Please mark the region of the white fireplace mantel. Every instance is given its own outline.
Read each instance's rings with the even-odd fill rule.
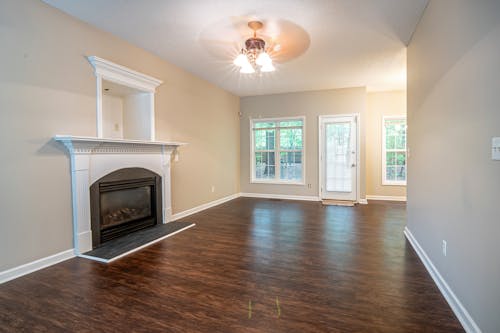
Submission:
[[[170,165],[171,157],[175,150],[185,143],[116,139],[62,135],[57,135],[53,138],[64,145],[70,154],[71,166],[74,246],[76,255],[80,255],[92,249],[92,236],[90,216],[90,187],[95,181],[112,172],[123,168],[138,167],[150,170],[162,176],[163,206],[163,223],[170,222],[172,213],[171,204],[171,194]]]

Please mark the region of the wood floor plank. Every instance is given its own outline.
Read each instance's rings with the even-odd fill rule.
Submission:
[[[406,218],[405,204],[377,202],[353,207],[325,206],[318,202],[285,201],[248,198],[240,198],[183,219],[198,226],[107,265],[79,258],[75,258],[9,282],[0,286],[0,332],[288,332],[463,332],[462,328],[403,234]],[[279,300],[279,316],[276,302],[277,296]]]

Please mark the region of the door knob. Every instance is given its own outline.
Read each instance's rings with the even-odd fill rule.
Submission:
[[[351,166],[351,167],[355,167],[357,165],[353,163]]]

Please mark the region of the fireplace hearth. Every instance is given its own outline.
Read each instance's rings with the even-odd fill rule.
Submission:
[[[92,248],[96,248],[111,240],[162,223],[162,199],[161,176],[149,170],[141,168],[125,168],[113,172],[101,178],[92,184],[90,188],[90,197],[92,240]]]

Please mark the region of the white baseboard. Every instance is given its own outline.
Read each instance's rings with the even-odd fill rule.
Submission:
[[[64,251],[20,266],[19,266],[0,272],[0,284],[33,272],[58,263],[76,256],[74,248]],[[176,214],[172,215],[172,221],[176,220],[201,211],[223,203],[239,197],[240,193],[238,193],[210,202]],[[94,260],[105,262],[110,262],[102,259],[99,260],[82,254],[79,254],[78,256]],[[167,236],[171,236],[176,233],[184,230],[185,228]],[[164,237],[154,241],[158,241],[167,237]],[[149,242],[148,244],[144,245],[145,246],[151,245]],[[141,249],[139,247],[133,251]],[[117,258],[119,257],[111,259],[114,260],[119,259]],[[193,225],[189,226],[190,227],[195,226]],[[129,254],[127,253],[123,255]]]
[[[231,200],[238,198],[240,196],[239,192],[234,194],[230,195],[216,200],[211,202],[206,203],[192,208],[172,215],[172,217],[171,221],[174,221],[188,216],[202,211],[209,208],[216,206]]]
[[[292,200],[311,201],[320,201],[320,198],[316,196],[306,196],[288,195],[274,194],[252,193],[240,193],[241,198],[242,197],[260,198],[275,199]]]
[[[364,205],[368,204],[368,203],[367,199],[359,199],[358,202],[359,204],[363,204]]]
[[[407,202],[407,197],[405,196],[386,196],[372,195],[368,195],[367,194],[366,199],[371,200],[393,201]]]
[[[26,264],[19,266],[0,272],[0,284],[44,268],[53,265],[71,258],[75,257],[74,249],[70,249],[47,257],[42,258]]]
[[[455,314],[459,320],[466,332],[471,333],[481,333],[480,329],[464,306],[459,300],[432,262],[411,232],[407,227],[405,227],[404,234],[423,263],[430,275]]]

